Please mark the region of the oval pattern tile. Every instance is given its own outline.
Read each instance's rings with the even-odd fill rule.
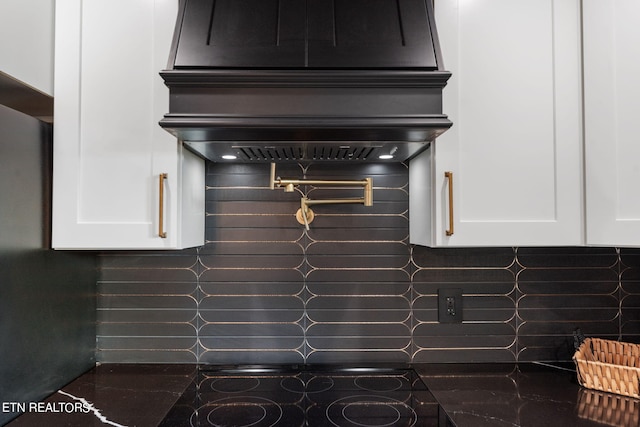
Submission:
[[[98,284],[98,293],[102,295],[162,295],[166,296],[173,295],[193,295],[197,289],[197,282],[159,282],[155,281],[143,282],[108,282],[100,281]]]
[[[107,363],[153,363],[186,364],[194,364],[198,363],[198,358],[194,350],[161,349],[149,350],[143,349],[121,350],[106,350],[98,349],[96,359],[98,362]]]
[[[359,349],[346,351],[342,350],[337,351],[333,350],[314,350],[310,351],[306,358],[307,363],[312,364],[376,364],[382,361],[391,364],[397,363],[406,364],[410,362],[411,356],[405,349],[394,350],[385,350],[379,349],[373,350]]]
[[[302,235],[302,230],[295,228],[290,229],[273,227],[269,228],[243,227],[229,228],[219,228],[211,227],[206,230],[205,238],[209,244],[204,252],[209,252],[214,253],[217,249],[210,244],[213,243],[219,244],[223,242],[246,243],[250,242],[267,243],[287,241],[288,242],[294,242],[300,239]]]
[[[304,304],[300,298],[284,296],[252,297],[228,297],[214,296],[204,298],[201,302],[199,309],[200,315],[205,322],[228,322],[232,323],[243,322],[252,322],[256,323],[267,322],[296,322],[300,320],[304,314]]]
[[[373,352],[384,351],[404,351],[409,348],[411,341],[409,337],[393,336],[372,337],[358,336],[320,336],[314,335],[307,339],[309,347],[316,351],[334,351],[338,352],[351,351],[356,352],[369,350]]]
[[[304,337],[304,329],[301,324],[287,323],[223,323],[209,323],[202,325],[199,329],[199,336],[204,337],[271,337],[275,336],[300,337]]]
[[[399,323],[348,323],[334,324],[318,323],[309,326],[307,330],[307,339],[311,347],[316,349],[325,348],[357,348],[353,346],[358,342],[362,343],[366,342],[375,346],[375,340],[385,340],[386,343],[402,343],[401,345],[394,344],[390,347],[386,346],[379,348],[405,348],[410,342],[411,332],[407,326]],[[331,344],[327,347],[329,341]]]
[[[396,282],[405,283],[409,283],[409,273],[403,269],[341,269],[329,270],[317,269],[309,272],[306,281],[309,287],[320,286],[325,282],[340,282],[345,283],[354,282],[365,283],[386,282],[391,283]]]
[[[524,296],[518,300],[518,308],[521,310],[532,309],[555,310],[559,310],[575,308],[580,309],[590,309],[605,308],[609,309],[618,308],[618,302],[616,296],[606,295],[565,295],[562,297],[551,295],[530,295]]]
[[[197,333],[196,327],[189,323],[177,323],[173,322],[157,323],[142,323],[131,322],[127,323],[102,323],[97,326],[97,336],[146,337],[196,337]]]
[[[292,282],[299,283],[302,287],[304,277],[302,272],[294,269],[281,268],[255,269],[234,268],[232,269],[211,269],[203,271],[200,277],[200,283],[209,283],[214,286],[219,283],[228,284],[252,282],[261,283],[275,282],[277,283]]]
[[[123,309],[119,308],[114,310],[108,309],[99,309],[97,311],[97,319],[98,325],[111,322],[116,323],[123,322],[158,323],[162,324],[167,322],[192,323],[197,319],[197,310],[191,309],[180,310],[160,308],[154,309],[147,308],[143,309],[136,308],[128,309]]]
[[[618,256],[615,248],[606,248],[590,247],[586,248],[574,247],[570,248],[519,248],[517,254],[517,258],[520,264],[525,268],[586,267],[590,268],[597,267],[605,267],[612,268],[618,263]]]
[[[197,337],[148,337],[134,336],[132,337],[98,337],[97,344],[101,350],[109,349],[122,350],[164,350],[166,349],[179,350],[193,349],[197,343]]]
[[[204,267],[210,269],[235,269],[239,270],[243,269],[259,271],[269,269],[295,269],[301,266],[305,258],[301,255],[263,255],[249,254],[243,255],[237,254],[231,255],[219,254],[217,255],[204,256],[200,259]]]
[[[205,219],[205,232],[207,236],[211,236],[211,240],[220,240],[215,238],[215,230],[211,230],[218,228],[222,229],[237,228],[262,229],[278,229],[287,230],[288,236],[291,236],[297,233],[300,237],[304,234],[304,230],[295,219],[295,213],[299,206],[299,201],[291,203],[286,207],[282,207],[283,213],[259,214],[244,214],[226,215],[208,214]]]
[[[518,328],[518,335],[521,342],[525,336],[543,336],[562,336],[573,339],[573,333],[578,325],[573,322],[524,322]],[[597,336],[611,335],[617,333],[618,328],[616,324],[611,322],[599,322],[595,321],[586,321],[580,322],[579,326],[582,331],[587,331],[588,335]]]
[[[461,351],[457,349],[419,349],[413,356],[413,363],[485,363],[516,362],[516,356],[510,349],[476,349],[472,351]]]
[[[201,353],[198,362],[204,364],[232,365],[243,364],[304,364],[304,357],[301,352],[292,350],[286,351],[274,351],[264,350],[259,352],[255,351],[232,350],[226,351],[217,349],[212,351],[205,351]]]
[[[197,282],[197,263],[187,268],[172,268],[169,266],[164,266],[153,268],[121,268],[114,266],[111,268],[104,268],[100,270],[99,280],[103,282],[158,282],[162,281],[167,282],[171,281],[182,282]]]
[[[516,302],[511,298],[506,296],[496,295],[476,295],[473,297],[463,297],[463,321],[484,322],[507,322],[515,316],[515,312]],[[438,311],[438,299],[436,294],[429,296],[422,296],[415,299],[413,303],[413,312],[414,318],[418,321],[428,322],[437,321]]]
[[[438,347],[437,343],[441,339],[447,339],[454,336],[459,341],[464,341],[467,337],[482,336],[502,336],[514,338],[516,332],[514,327],[505,323],[489,323],[485,324],[467,323],[456,324],[431,322],[429,323],[422,323],[415,326],[413,332],[415,337],[420,337],[421,340],[428,340],[430,346],[434,347]]]
[[[483,286],[494,284],[508,284],[513,285],[516,277],[513,272],[505,268],[421,268],[414,272],[413,277],[413,282],[422,286],[425,285],[447,283],[479,284]]]
[[[238,283],[234,282],[201,282],[200,288],[204,296],[245,296],[249,297],[270,296],[278,295],[281,296],[292,296],[300,294],[305,289],[301,278],[296,282],[293,281],[289,282],[285,281],[279,282],[242,282]]]
[[[313,296],[399,296],[406,296],[410,291],[410,284],[408,281],[402,282],[349,282],[343,278],[344,281],[332,282],[308,282],[306,288]]]
[[[512,265],[514,261],[514,252],[512,248],[428,248],[420,246],[413,246],[413,260],[418,268],[470,268],[474,267],[485,268],[506,268]]]
[[[310,320],[314,322],[368,322],[397,323],[403,322],[409,319],[410,315],[410,307],[409,302],[406,298],[385,296],[383,297],[366,297],[362,296],[354,297],[330,297],[322,296],[312,298],[307,302],[306,313]]]
[[[200,342],[204,349],[209,350],[255,351],[262,351],[285,350],[300,348],[304,343],[304,338],[302,337],[275,335],[274,336],[258,337],[253,336],[247,337],[222,337],[218,336],[210,337],[200,337]]]
[[[215,244],[207,245],[207,247],[202,249],[200,259],[212,255],[220,256],[223,255],[230,256],[234,255],[247,256],[256,256],[260,255],[271,256],[303,256],[303,249],[300,244],[293,242],[274,241],[266,242],[251,242],[219,242]]]
[[[98,300],[98,309],[173,309],[196,310],[197,302],[194,298],[188,296],[172,295],[120,295],[116,296],[112,295],[104,295]]]
[[[339,238],[334,238],[336,229],[337,231],[346,229],[353,230],[360,229],[367,230],[372,233],[378,228],[393,229],[405,229],[404,234],[408,237],[408,222],[405,213],[401,213],[392,215],[381,215],[366,211],[358,215],[346,212],[340,215],[328,215],[324,212],[319,211],[310,227],[310,231],[307,233],[312,240],[330,240],[343,241],[352,239]],[[375,239],[374,234],[369,234],[368,240]]]
[[[408,258],[410,254],[408,248],[403,243],[395,242],[382,242],[370,240],[372,241],[353,242],[345,241],[329,242],[317,241],[310,244],[306,249],[307,257],[320,256],[330,254],[338,256],[399,256]]]
[[[109,269],[113,268],[118,269],[189,269],[196,265],[198,260],[196,254],[188,255],[180,255],[174,252],[168,252],[156,253],[152,252],[148,253],[136,252],[132,252],[129,254],[100,254],[101,269]]]
[[[472,349],[481,348],[486,349],[490,348],[507,349],[511,347],[515,344],[515,331],[510,334],[502,334],[492,335],[488,333],[480,335],[446,336],[441,335],[436,338],[432,338],[420,337],[415,340],[415,345],[421,349]]]

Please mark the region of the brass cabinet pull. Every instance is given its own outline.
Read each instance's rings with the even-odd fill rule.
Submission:
[[[159,176],[159,225],[158,236],[162,238],[166,238],[168,234],[164,230],[164,184],[167,177],[167,173],[161,173]]]
[[[448,182],[448,195],[449,207],[448,212],[449,228],[445,232],[447,236],[452,236],[454,233],[454,218],[453,195],[453,172],[449,171],[445,171],[444,175]]]

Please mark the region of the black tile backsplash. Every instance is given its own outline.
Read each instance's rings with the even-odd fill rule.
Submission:
[[[571,360],[574,329],[579,328],[585,334],[640,343],[640,249],[592,248],[489,248],[437,249],[408,245],[408,170],[403,164],[364,164],[278,165],[278,175],[289,178],[352,179],[373,176],[375,206],[341,205],[312,207],[317,215],[308,232],[293,218],[303,192],[312,198],[359,197],[361,190],[302,187],[294,193],[268,189],[269,165],[229,165],[209,163],[207,179],[206,246],[177,252],[126,252],[101,254],[98,308],[98,360],[108,362],[267,363],[309,363],[543,361]],[[463,322],[457,325],[437,322],[437,293],[440,288],[461,288],[463,293]]]

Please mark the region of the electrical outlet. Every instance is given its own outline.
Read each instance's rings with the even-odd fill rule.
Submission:
[[[438,289],[438,321],[442,323],[461,323],[462,321],[463,310],[462,297],[462,289],[456,288],[448,288],[444,289]]]

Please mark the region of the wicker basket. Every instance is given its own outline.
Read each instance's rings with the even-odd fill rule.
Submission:
[[[578,380],[581,386],[591,389],[623,395],[640,399],[640,345],[594,338],[586,338],[574,355],[573,359],[576,364]]]
[[[577,408],[579,417],[585,419],[593,421],[610,426],[619,427],[638,427],[640,424],[640,401],[629,397],[582,388],[579,391]]]

